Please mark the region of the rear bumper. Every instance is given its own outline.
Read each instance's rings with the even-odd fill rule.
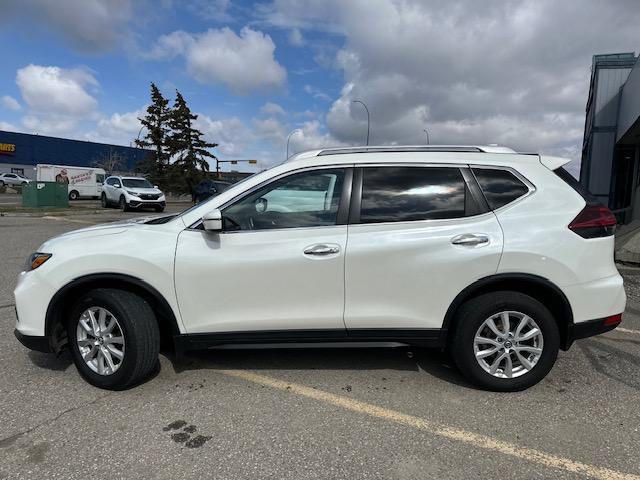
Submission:
[[[569,325],[568,326],[565,349],[569,348],[575,340],[576,340],[602,334],[614,329],[620,325],[622,318],[622,314],[612,316]]]
[[[18,330],[14,329],[14,334],[19,341],[26,347],[31,350],[48,353],[53,353],[53,349],[51,346],[50,338],[47,336],[35,336],[25,335]]]

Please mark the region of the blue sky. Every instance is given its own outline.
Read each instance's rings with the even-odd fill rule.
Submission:
[[[365,100],[371,112],[371,144],[424,143],[426,127],[432,143],[492,143],[579,158],[592,54],[637,50],[640,12],[635,1],[604,2],[568,0],[559,4],[550,0],[477,1],[403,0],[278,0],[258,2],[223,0],[113,0],[3,1],[4,14],[0,22],[0,42],[4,46],[0,79],[0,129],[127,144],[139,133],[138,118],[148,103],[149,85],[153,80],[170,99],[177,88],[185,96],[208,139],[221,144],[215,153],[222,158],[257,158],[263,168],[284,160],[287,133],[300,129],[291,139],[291,150],[364,143],[367,117],[353,99]]]

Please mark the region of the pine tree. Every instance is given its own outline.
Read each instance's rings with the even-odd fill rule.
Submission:
[[[180,92],[176,90],[176,98],[170,114],[168,124],[171,130],[167,138],[167,144],[175,176],[179,176],[182,180],[183,192],[194,194],[197,183],[205,177],[205,172],[209,171],[209,164],[206,158],[216,159],[215,155],[207,149],[218,147],[218,143],[208,143],[202,138],[204,134],[193,126],[193,122],[197,119],[197,115],[192,113]]]
[[[146,174],[152,182],[160,185],[164,185],[169,163],[169,155],[167,145],[167,136],[169,132],[168,120],[171,112],[168,106],[168,100],[164,98],[162,94],[155,84],[151,82],[151,105],[147,108],[145,117],[139,119],[146,131],[145,136],[141,139],[135,139],[136,147],[152,149],[154,153],[143,159],[138,167]]]

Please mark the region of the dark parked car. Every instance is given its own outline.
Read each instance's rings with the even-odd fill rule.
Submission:
[[[222,181],[206,180],[202,180],[196,187],[193,199],[195,203],[201,202],[211,197],[216,196],[226,190],[231,184],[227,182]]]

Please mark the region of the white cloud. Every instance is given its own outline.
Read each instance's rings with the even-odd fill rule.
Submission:
[[[133,144],[139,133],[141,138],[145,135],[145,131],[140,129],[142,125],[138,118],[144,117],[146,110],[146,106],[133,111],[121,113],[114,113],[109,116],[102,116],[98,119],[95,129],[84,135],[87,140],[122,145],[128,145]]]
[[[243,94],[282,87],[286,81],[286,71],[274,57],[275,45],[270,36],[245,26],[238,35],[230,29],[226,27],[221,29],[210,29],[200,34],[193,34],[182,31],[177,31],[161,36],[147,57],[153,59],[169,59],[179,56],[184,56],[188,72],[200,83],[209,84],[223,83],[236,93]]]
[[[236,117],[227,118],[219,120],[214,120],[206,115],[198,114],[198,118],[195,122],[195,127],[204,133],[204,138],[211,143],[218,143],[219,145],[214,151],[214,153],[220,152],[224,155],[235,157],[242,154],[247,144],[250,137],[246,127],[242,121]]]
[[[526,1],[468,0],[435,3],[418,0],[372,0],[368,1],[316,0],[276,0],[258,9],[263,22],[285,29],[295,28],[337,35],[342,44],[336,54],[329,47],[316,53],[316,61],[326,68],[336,68],[343,73],[344,85],[340,98],[333,103],[327,115],[327,125],[330,133],[339,140],[350,143],[363,143],[366,135],[366,118],[361,107],[351,103],[355,99],[365,100],[371,113],[371,143],[425,143],[424,128],[428,128],[432,143],[503,143],[518,149],[560,153],[579,157],[589,83],[591,56],[595,53],[630,51],[637,45],[637,25],[640,20],[640,11],[635,0],[604,3],[596,1],[570,0],[559,2],[552,0]]]
[[[0,130],[7,131],[17,132],[21,130],[9,122],[0,121]]]
[[[41,66],[32,64],[18,70],[16,76],[16,82],[21,92],[22,98],[33,111],[78,117],[91,114],[97,107],[97,100],[89,93],[88,89],[98,87],[98,83],[92,74],[82,69],[65,69],[55,66]]]
[[[300,47],[305,45],[305,40],[299,28],[293,28],[290,32],[288,38],[289,44],[296,47]]]
[[[11,96],[7,95],[3,95],[1,99],[2,103],[3,106],[8,109],[15,111],[17,111],[21,109],[21,105],[20,104],[16,99]]]
[[[314,86],[307,84],[306,83],[303,88],[305,92],[312,96],[313,98],[322,100],[327,101],[331,101],[331,97],[323,91],[320,89]]]
[[[76,48],[83,51],[103,51],[117,45],[125,35],[126,27],[132,16],[131,0],[111,0],[107,2],[100,0],[22,0],[18,2],[2,2],[4,21],[11,21],[16,18],[38,22],[43,27],[59,33]]]
[[[278,104],[271,102],[266,102],[260,109],[260,114],[271,115],[285,115],[286,113],[284,109]]]

